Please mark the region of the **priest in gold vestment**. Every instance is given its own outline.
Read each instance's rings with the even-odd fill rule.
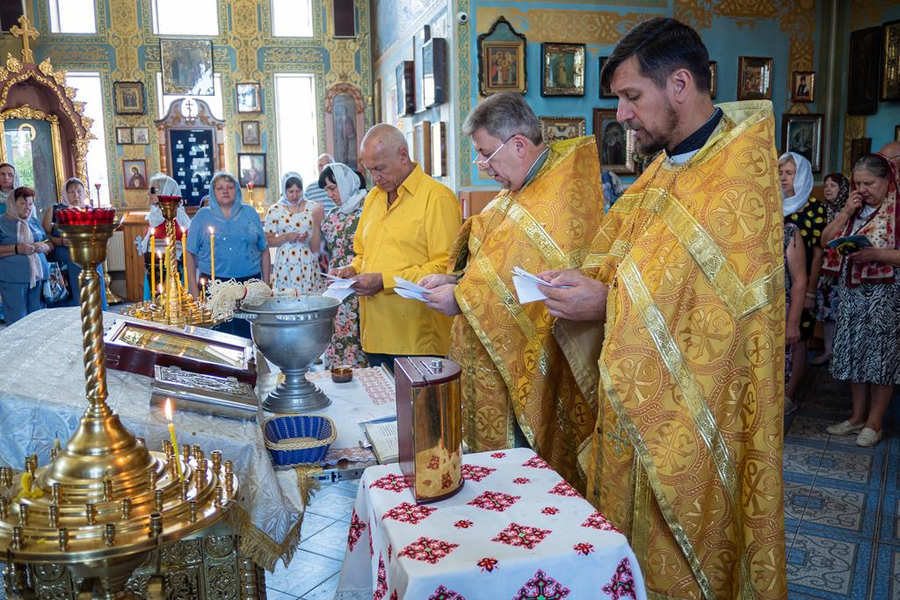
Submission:
[[[642,568],[650,598],[786,598],[782,463],[785,302],[782,229],[772,105],[768,101],[713,105],[709,97],[708,53],[697,33],[674,19],[656,19],[640,24],[620,41],[601,75],[619,97],[618,119],[635,131],[638,148],[648,155],[665,150],[615,204],[604,221],[580,272],[542,272],[544,279],[574,286],[568,289],[545,289],[551,314],[560,317],[556,332],[580,382],[597,383],[599,416],[590,442],[583,447],[578,460],[586,472],[588,497],[629,539]],[[599,361],[584,341],[568,332],[569,325],[605,321]]]
[[[576,466],[577,449],[589,436],[597,416],[593,389],[581,393],[552,334],[553,319],[541,301],[520,305],[511,279],[513,268],[520,267],[530,272],[578,267],[583,261],[603,214],[599,159],[594,138],[584,137],[547,144],[542,141],[539,121],[521,95],[504,93],[491,96],[470,113],[463,130],[474,142],[477,164],[504,187],[483,212],[467,220],[451,252],[449,263],[452,275],[426,277],[421,284],[432,289],[428,305],[447,314],[456,315],[451,332],[451,357],[461,365],[465,439],[471,452],[501,449],[527,444],[572,484],[584,487]]]

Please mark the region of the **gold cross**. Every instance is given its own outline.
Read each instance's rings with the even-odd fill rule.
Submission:
[[[13,26],[9,31],[16,37],[22,37],[23,49],[23,63],[33,63],[34,61],[32,50],[30,48],[30,38],[37,38],[39,35],[39,30],[31,28],[29,19],[24,14],[17,20],[21,26]]]

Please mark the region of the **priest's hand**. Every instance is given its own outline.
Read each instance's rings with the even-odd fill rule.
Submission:
[[[540,285],[539,289],[547,296],[545,303],[551,316],[574,321],[601,321],[605,320],[608,287],[601,282],[589,277],[584,276],[579,270],[568,270],[564,271],[547,271],[537,275],[552,284],[570,286],[566,288],[557,288]]]
[[[355,269],[351,266],[347,266],[331,270],[330,274],[337,277],[344,279],[348,279],[353,277],[357,274]]]
[[[425,294],[426,306],[450,317],[460,314],[461,311],[455,298],[454,292],[456,285],[455,278],[452,278],[455,283],[447,283],[430,289],[431,291]]]
[[[433,274],[423,277],[417,284],[427,289],[433,289],[450,284],[457,284],[456,276],[444,274]]]
[[[383,281],[381,273],[366,273],[353,276],[352,279],[356,282],[352,287],[356,294],[360,296],[373,296],[377,293],[383,290]]]

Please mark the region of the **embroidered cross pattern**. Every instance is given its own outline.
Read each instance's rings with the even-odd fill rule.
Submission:
[[[499,492],[486,491],[481,494],[469,502],[468,505],[475,506],[487,510],[493,510],[499,512],[503,512],[514,504],[522,496],[515,496]]]
[[[630,568],[629,558],[625,557],[619,564],[610,582],[603,587],[603,591],[615,600],[626,598],[636,599],[636,595],[633,574]]]
[[[496,470],[495,468],[464,464],[462,467],[462,475],[464,480],[469,480],[479,482]]]
[[[407,546],[398,554],[398,558],[405,557],[429,563],[433,565],[451,553],[458,545],[435,539],[424,537],[419,538]]]
[[[506,454],[502,452],[497,452],[492,454],[491,453],[491,457],[497,459],[505,458]]]
[[[428,600],[466,600],[463,596],[454,591],[449,589],[442,585],[440,585],[431,596],[429,596]]]
[[[455,521],[454,525],[456,528],[465,529],[472,527],[474,523],[470,520],[460,520],[456,522]]]
[[[558,513],[559,513],[559,509],[555,507],[546,507],[541,510],[542,515],[543,514],[548,515],[554,515]]]
[[[351,552],[352,552],[356,544],[367,526],[359,519],[354,507],[352,514],[350,527],[348,533],[348,546]]]
[[[386,511],[382,517],[382,520],[388,519],[392,519],[397,521],[414,525],[425,519],[437,510],[437,508],[426,506],[420,506],[408,502],[404,502],[399,505]]]
[[[375,481],[369,485],[370,489],[374,487],[388,491],[399,492],[408,488],[405,478],[392,473],[385,476]]]
[[[571,591],[539,569],[531,579],[525,583],[513,600],[560,600],[567,597]]]
[[[382,555],[379,553],[379,560],[376,587],[373,593],[373,600],[380,600],[384,598],[387,593],[388,589],[386,578],[386,570]]]
[[[530,484],[530,479],[522,477],[520,477],[513,480],[513,483],[520,485]]]
[[[525,467],[540,469],[550,469],[549,464],[538,456],[534,456],[521,465]]]
[[[491,541],[498,542],[517,547],[523,547],[530,550],[546,538],[553,530],[546,530],[535,527],[525,526],[515,523],[511,523],[510,525],[495,536]]]
[[[580,495],[571,485],[564,481],[561,481],[553,487],[548,493],[552,494],[569,497],[580,497]]]
[[[587,556],[593,552],[594,552],[594,547],[592,544],[583,542],[583,543],[574,544],[573,548],[579,555],[583,556]]]
[[[583,527],[588,527],[603,531],[608,531],[619,532],[599,511],[595,511],[580,525]]]
[[[491,572],[496,569],[498,569],[498,560],[494,558],[490,557],[486,557],[479,560],[477,564],[481,569],[482,572]]]

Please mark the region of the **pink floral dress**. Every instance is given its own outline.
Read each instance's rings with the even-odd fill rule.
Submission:
[[[320,294],[324,289],[324,279],[318,275],[318,267],[315,255],[311,250],[307,242],[287,242],[278,247],[273,268],[273,288],[278,289],[293,289],[305,294]],[[280,236],[293,232],[312,234],[314,224],[312,215],[315,204],[306,200],[304,208],[292,214],[284,203],[278,202],[270,207],[266,217],[264,229],[266,233]]]
[[[361,347],[359,321],[359,305],[357,296],[353,295],[346,299],[339,308],[334,320],[334,331],[332,342],[326,350],[326,358],[328,365],[350,365],[356,367],[368,366],[366,356]],[[361,202],[354,212],[347,214],[341,213],[338,208],[332,209],[324,218],[321,227],[327,250],[330,256],[330,267],[334,268],[347,265],[355,256],[353,249],[353,241],[363,206]]]

